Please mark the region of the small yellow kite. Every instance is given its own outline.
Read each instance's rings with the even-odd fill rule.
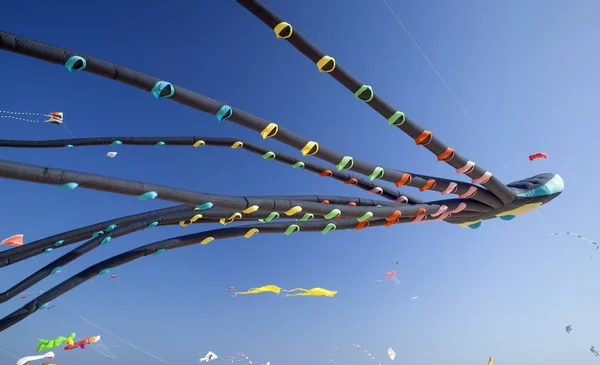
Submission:
[[[278,294],[281,292],[281,288],[277,286],[273,285],[267,285],[257,288],[252,288],[247,291],[243,292],[237,292],[233,295],[235,296],[239,294],[245,295],[250,294],[254,294],[266,292],[272,292]]]
[[[324,296],[331,297],[335,296],[336,293],[337,295],[337,291],[328,290],[326,289],[320,288],[316,287],[318,288],[307,289],[301,288],[297,288],[290,290],[283,290],[284,292],[288,292],[301,291],[301,293],[291,294],[286,294],[286,298],[288,296]]]

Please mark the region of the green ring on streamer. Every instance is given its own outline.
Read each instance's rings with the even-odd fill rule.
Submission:
[[[342,213],[341,212],[339,209],[333,209],[332,211],[325,215],[324,216],[325,219],[332,219],[341,216]]]
[[[75,72],[80,71],[86,68],[87,64],[87,62],[83,57],[77,56],[72,56],[65,62],[64,66],[71,72]]]
[[[303,168],[305,167],[305,163],[300,161],[301,162],[296,162],[296,163],[291,166],[296,169],[297,168]]]
[[[104,275],[109,273],[110,272],[110,268],[106,268],[102,270],[97,274],[100,275]]]
[[[96,231],[98,232],[94,232],[91,238],[94,239],[101,235],[105,234],[104,233],[103,231]]]
[[[350,156],[344,156],[342,159],[336,166],[339,171],[347,169],[352,169],[353,165],[354,162],[352,157]]]
[[[314,214],[310,213],[305,213],[303,217],[299,219],[300,221],[304,222],[310,220],[312,220],[314,218]]]
[[[358,222],[362,222],[367,220],[373,217],[373,213],[369,211],[370,212],[367,212],[362,216],[358,218],[357,219]]]
[[[384,169],[378,166],[374,170],[369,176],[369,179],[372,181],[378,178],[380,179],[381,178],[384,176]]]
[[[117,229],[117,225],[113,224],[111,225],[110,225],[104,229],[104,231],[109,232],[115,229],[116,227]]]
[[[226,120],[230,118],[233,114],[233,111],[231,107],[227,105],[223,105],[215,115],[218,121],[221,122],[222,120]]]
[[[62,189],[68,190],[72,190],[78,187],[79,185],[78,183],[74,182],[70,182],[63,184],[62,184],[58,186]]]
[[[374,97],[374,93],[372,87],[368,85],[364,85],[360,87],[359,90],[354,93],[356,94],[354,94],[357,99],[364,102],[371,102]],[[360,96],[363,92],[367,91],[368,89],[370,93],[369,99],[368,97],[365,101],[365,99],[361,99]]]
[[[75,147],[71,144],[67,144],[66,146],[65,144],[65,148],[71,148]]]
[[[278,219],[280,216],[281,215],[277,212],[272,212],[266,217],[268,218],[263,219],[259,219],[259,221],[263,223],[273,221],[271,220]]]
[[[109,241],[110,243],[111,237],[109,236],[107,237],[106,237],[101,241],[100,245],[104,245],[108,243]]]
[[[117,140],[113,142],[112,141],[111,146],[118,146],[124,144],[121,141]]]
[[[159,255],[163,253],[164,251],[165,253],[165,249],[163,248],[160,249],[153,253],[155,254],[152,255]]]
[[[175,89],[173,85],[171,83],[164,81],[158,81],[153,87],[151,91],[151,94],[157,99],[163,98],[164,97],[168,98],[172,97],[175,93]],[[169,93],[166,95],[162,95],[163,91],[168,88],[169,88]]]
[[[54,243],[54,247],[58,247],[62,245],[64,242],[64,240],[59,240]]]
[[[323,228],[322,232],[324,235],[328,233],[328,232],[332,230],[336,230],[337,226],[336,225],[332,223],[328,223],[324,229]]]
[[[215,205],[211,202],[207,202],[205,203],[197,206],[198,210],[204,210],[212,208]]]
[[[166,144],[165,142],[161,141],[158,142],[154,145],[157,147],[165,146]]]
[[[150,200],[155,199],[158,195],[158,193],[154,191],[150,191],[148,192],[147,192],[136,197],[139,199],[142,200]]]
[[[290,235],[292,234],[300,231],[300,227],[298,225],[294,224],[292,224],[285,230],[284,234],[286,235]]]
[[[406,119],[404,113],[400,111],[396,111],[389,119],[388,117],[388,122],[390,126],[399,126],[403,125]],[[397,121],[400,120],[399,122]]]
[[[472,229],[476,229],[480,227],[482,223],[482,221],[477,222],[469,225],[467,226]]]
[[[269,151],[262,155],[263,159],[270,159],[275,160],[276,158],[276,154],[274,152],[270,151]]]
[[[150,223],[147,227],[147,229],[155,227],[160,223],[157,221]]]

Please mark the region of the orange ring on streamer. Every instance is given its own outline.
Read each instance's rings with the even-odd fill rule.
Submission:
[[[417,145],[421,145],[426,146],[432,141],[432,134],[430,131],[424,130],[418,137],[414,139]]]
[[[412,177],[410,174],[406,173],[404,173],[401,178],[401,179],[396,182],[395,185],[398,187],[400,187],[406,184],[410,184],[412,181]]]
[[[360,230],[366,227],[368,227],[370,226],[370,222],[366,220],[357,224],[354,228],[354,230]]]
[[[325,204],[330,204],[330,201],[328,200],[324,200],[320,203]]]
[[[436,183],[435,179],[429,179],[424,186],[423,186],[418,189],[422,192],[426,191],[427,190],[433,189],[436,185]]]
[[[350,206],[356,206],[358,205],[354,202],[351,202],[346,205]]]
[[[453,148],[448,147],[445,151],[437,156],[437,160],[439,161],[443,161],[441,160],[448,162],[452,160],[455,156],[455,152]]]
[[[391,221],[389,221],[383,226],[387,228],[388,228],[392,225],[397,223],[401,220],[399,218]]]
[[[426,209],[424,208],[420,208],[415,214],[409,217],[409,218],[413,219],[419,216],[419,215],[426,214]]]
[[[344,184],[348,184],[355,185],[355,187],[358,183],[358,180],[355,178],[350,178],[350,179],[344,182]]]
[[[399,210],[395,210],[393,214],[386,218],[384,219],[389,222],[394,221],[398,219],[402,216],[402,214]]]
[[[321,177],[332,176],[333,174],[331,170],[325,170],[318,175]]]

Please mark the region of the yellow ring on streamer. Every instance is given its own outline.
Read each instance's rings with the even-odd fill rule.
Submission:
[[[244,146],[243,142],[239,141],[238,141],[231,145],[232,150],[233,149],[242,148]]]
[[[196,141],[193,145],[193,147],[197,147],[196,148],[200,146],[204,146],[206,144],[205,141],[201,140]]]
[[[302,207],[298,206],[293,207],[284,213],[285,214],[288,216],[290,216],[300,212],[303,210]]]
[[[238,219],[242,218],[242,214],[238,212],[236,212],[230,216],[227,220],[228,224],[236,220],[234,219]]]
[[[329,56],[325,55],[316,64],[319,70],[319,72],[324,72],[329,73],[336,69],[336,63],[335,59]],[[327,70],[323,68],[330,62],[334,63],[333,64],[331,68]]]
[[[301,154],[302,152],[303,156],[311,155],[315,155],[319,150],[319,145],[318,143],[313,141],[308,141],[305,146],[301,149]],[[311,152],[314,148],[314,152],[311,153]]]
[[[206,238],[200,242],[203,245],[205,245],[213,241],[214,241],[215,238],[213,237],[208,237]]]
[[[278,125],[275,123],[269,123],[260,133],[263,139],[271,138],[275,136],[278,132]]]
[[[249,238],[253,236],[255,234],[259,233],[259,230],[255,228],[251,228],[253,229],[248,230],[244,235],[245,238]]]
[[[293,33],[293,28],[289,23],[285,22],[281,22],[274,27],[274,31],[276,35],[277,38],[282,39],[280,38],[286,39],[290,37]],[[285,30],[288,26],[290,30],[290,31],[288,35],[287,36],[283,36],[282,37],[281,32]]]
[[[257,205],[253,205],[242,211],[245,214],[249,214],[255,212],[259,210],[259,206]]]

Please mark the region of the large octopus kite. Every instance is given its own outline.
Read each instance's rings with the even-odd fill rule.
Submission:
[[[166,225],[220,222],[225,225],[234,221],[254,222],[249,224],[206,231],[155,242],[125,252],[91,266],[44,293],[0,320],[0,331],[9,328],[56,298],[96,275],[107,273],[110,269],[144,256],[199,243],[206,244],[214,240],[242,236],[248,238],[255,234],[309,232],[387,226],[402,223],[422,223],[429,220],[444,221],[466,227],[478,228],[482,221],[497,217],[506,221],[535,209],[560,195],[564,187],[562,178],[558,174],[546,173],[505,185],[485,169],[459,154],[386,102],[369,87],[353,77],[331,57],[306,40],[299,32],[256,0],[236,0],[273,30],[278,38],[285,39],[318,66],[319,72],[327,73],[353,93],[358,100],[366,103],[386,119],[390,125],[398,128],[445,163],[472,179],[470,183],[406,172],[373,164],[344,155],[249,113],[153,77],[92,57],[0,31],[0,48],[12,52],[65,66],[70,72],[87,71],[151,92],[156,98],[167,98],[214,115],[220,121],[226,120],[259,132],[263,139],[272,138],[298,149],[305,156],[313,156],[334,165],[327,167],[236,139],[203,137],[113,137],[42,141],[0,140],[0,147],[44,148],[101,145],[175,145],[195,147],[216,146],[244,149],[270,159],[341,181],[385,198],[389,201],[335,196],[283,196],[241,197],[201,193],[146,183],[0,160],[0,177],[57,185],[67,189],[84,188],[137,196],[141,199],[159,199],[185,204],[110,220],[38,240],[0,253],[0,268],[37,255],[84,240],[89,240],[0,294],[0,303],[5,302],[57,271],[64,265],[114,238],[147,228]],[[391,188],[380,185],[379,181],[392,182],[396,187],[407,186],[418,188],[421,192],[432,189],[444,195],[457,194],[457,198],[425,202]]]

